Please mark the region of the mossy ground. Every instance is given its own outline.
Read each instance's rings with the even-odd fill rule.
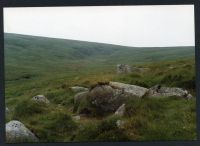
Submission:
[[[140,67],[150,68],[147,71],[121,75],[116,74],[114,69],[109,70],[102,72],[80,73],[68,74],[54,72],[48,73],[44,76],[36,76],[32,78],[21,78],[18,80],[6,82],[6,104],[9,108],[11,112],[7,115],[6,120],[19,120],[25,124],[39,138],[41,142],[57,142],[80,141],[112,141],[157,140],[192,140],[196,139],[196,102],[195,98],[191,100],[180,99],[175,97],[164,98],[162,97],[154,99],[148,98],[127,101],[126,106],[126,113],[124,117],[113,117],[112,114],[101,117],[81,117],[80,121],[74,121],[72,117],[77,114],[73,113],[74,102],[73,98],[75,94],[68,88],[75,85],[87,87],[99,81],[116,81],[143,86],[148,88],[156,84],[160,84],[172,87],[180,87],[189,90],[193,95],[195,97],[195,76],[194,63],[193,59],[186,59],[182,60],[146,64]],[[37,94],[43,94],[50,100],[50,104],[36,103],[30,99]],[[125,121],[124,128],[117,128],[116,121],[119,119]]]

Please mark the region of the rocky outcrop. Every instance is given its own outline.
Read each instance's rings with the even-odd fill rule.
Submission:
[[[118,116],[124,116],[125,110],[125,104],[123,104],[116,110],[115,115]]]
[[[123,115],[125,105],[121,104],[125,102],[130,98],[141,98],[145,95],[148,90],[148,89],[141,87],[133,85],[125,84],[117,82],[110,82],[106,83],[99,83],[95,85],[91,86],[90,90],[88,91],[82,92],[75,95],[74,100],[75,105],[74,108],[74,112],[76,112],[78,108],[79,104],[86,106],[81,108],[78,113],[81,114],[91,114],[93,109],[102,113],[112,112],[116,112],[116,114]],[[119,108],[118,112],[116,110]],[[83,103],[84,101],[84,104],[80,104]]]
[[[126,94],[130,96],[138,97],[140,98],[144,96],[148,90],[147,88],[142,87],[134,85],[127,84],[116,82],[110,82],[110,84],[109,82],[110,86],[116,89],[118,89],[123,90],[124,94]]]
[[[78,111],[78,115],[79,114],[87,115],[93,113],[93,111],[101,113],[115,112],[115,115],[123,116],[125,112],[125,104],[121,104],[132,98],[138,98],[167,97],[174,96],[183,97],[187,99],[191,99],[192,95],[186,90],[184,90],[180,88],[176,88],[162,87],[158,85],[153,87],[149,89],[142,87],[134,85],[127,84],[116,82],[109,82],[107,83],[101,83],[91,86],[90,90],[85,92],[77,93],[74,98],[74,112]],[[80,106],[81,104],[81,108],[79,108]]]
[[[73,86],[75,87],[70,87],[71,90],[76,93],[86,91],[88,91],[88,88],[77,86]]]
[[[127,73],[131,73],[131,67],[129,65],[123,64],[117,64],[117,73],[120,74]]]
[[[39,95],[35,96],[31,99],[37,102],[44,103],[50,103],[48,99],[43,95]]]
[[[156,86],[151,87],[148,92],[148,96],[151,97],[167,97],[174,96],[184,98],[189,99],[193,98],[192,97],[191,93],[190,95],[188,91],[181,88],[173,87],[169,88],[171,87],[164,87],[160,85],[156,85]]]
[[[8,122],[6,125],[6,140],[8,143],[23,142],[37,142],[39,141],[37,137],[28,129],[25,126],[25,125],[18,121],[13,120],[13,121]]]

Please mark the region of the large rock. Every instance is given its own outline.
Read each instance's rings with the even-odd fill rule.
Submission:
[[[118,74],[127,73],[131,73],[131,67],[129,65],[123,64],[117,64],[117,72]]]
[[[45,103],[49,103],[49,100],[43,95],[39,95],[35,96],[31,99],[37,102]]]
[[[154,86],[149,89],[148,96],[153,97],[168,97],[173,96],[180,97],[188,99],[191,99],[192,97],[191,93],[190,95],[188,91],[181,88],[173,87],[169,88],[171,87],[162,87],[161,85],[157,85],[155,86]]]
[[[92,105],[93,105],[101,111],[104,112],[114,111],[119,107],[121,103],[124,99],[121,92],[118,90],[112,88],[111,86],[107,85],[101,85],[94,87],[89,93],[89,99]]]
[[[76,93],[86,91],[88,91],[88,88],[77,86],[73,86],[75,87],[70,87],[71,90]]]
[[[8,143],[23,142],[37,142],[39,141],[37,137],[28,129],[25,126],[25,125],[18,121],[13,120],[13,121],[8,122],[6,125],[6,140]]]
[[[114,88],[123,90],[124,94],[126,94],[132,96],[141,98],[142,97],[147,93],[148,89],[146,88],[134,85],[127,84],[116,82],[112,82],[108,83]]]
[[[89,91],[82,92],[75,95],[74,100],[74,112],[78,111],[79,114],[87,115],[93,113],[93,111],[97,111],[103,114],[107,112],[115,112],[117,109],[121,104],[121,103],[125,101],[127,96],[123,94],[123,91],[118,89],[114,89],[110,86],[108,84],[104,84],[100,83],[99,84],[92,86]]]

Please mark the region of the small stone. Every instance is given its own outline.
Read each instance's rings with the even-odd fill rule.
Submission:
[[[117,120],[116,123],[117,127],[119,128],[123,128],[123,127],[125,123],[125,122],[121,120]]]
[[[8,107],[6,107],[6,114],[9,114],[10,111]]]
[[[37,102],[48,103],[50,103],[48,99],[43,95],[39,95],[35,96],[31,99]]]
[[[73,118],[75,121],[79,121],[80,120],[80,116],[78,114],[77,116],[73,116]]]
[[[77,86],[72,87],[70,88],[73,92],[78,93],[79,92],[88,91],[88,88]]]
[[[194,97],[190,94],[188,94],[186,98],[189,100],[193,98]]]
[[[116,110],[115,115],[119,116],[123,116],[125,112],[125,104],[123,104]]]

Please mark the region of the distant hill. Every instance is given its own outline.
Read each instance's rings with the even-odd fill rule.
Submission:
[[[5,33],[5,55],[9,64],[10,61],[21,61],[24,63],[33,63],[34,60],[34,64],[38,62],[39,63],[50,61],[55,63],[56,62],[91,59],[98,60],[110,61],[114,63],[121,62],[129,62],[127,61],[141,62],[165,60],[194,56],[194,47],[189,46],[187,47],[130,47],[115,45],[99,43],[71,40],[40,37],[24,35],[15,34],[11,34]]]
[[[124,63],[132,65],[137,64],[144,63],[148,63],[156,61],[169,60],[175,60],[177,59],[194,57],[194,47],[190,46],[186,47],[131,47],[100,43],[72,40],[41,37],[24,35],[17,34],[13,34],[5,33],[5,57],[6,69],[7,73],[12,73],[13,69],[20,69],[21,71],[25,70],[34,71],[43,69],[45,71],[55,69],[53,70],[58,70],[64,67],[72,67],[77,64],[88,66],[96,66],[100,65],[107,66],[115,65],[119,63]]]

